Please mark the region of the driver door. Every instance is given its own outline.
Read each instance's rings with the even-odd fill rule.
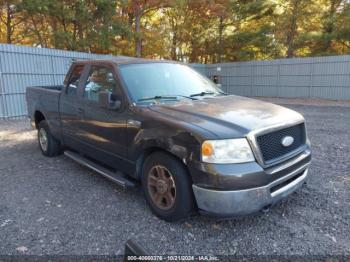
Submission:
[[[121,165],[127,156],[126,133],[126,127],[127,117],[123,105],[118,109],[110,109],[99,105],[99,92],[111,92],[117,99],[123,101],[121,91],[111,66],[103,65],[91,65],[89,71],[80,99],[80,103],[83,113],[83,119],[80,130],[83,135],[83,142],[86,146],[85,152],[91,157],[113,167]]]

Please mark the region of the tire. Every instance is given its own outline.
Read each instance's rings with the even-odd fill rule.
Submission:
[[[186,167],[175,157],[163,152],[156,152],[149,156],[146,160],[143,166],[141,182],[145,197],[153,213],[160,218],[166,221],[171,222],[177,221],[187,217],[195,210],[195,204],[191,181]]]
[[[43,155],[50,157],[53,157],[58,155],[62,153],[61,149],[61,145],[59,141],[53,137],[51,133],[48,125],[46,121],[44,120],[38,124],[38,141],[39,147]]]

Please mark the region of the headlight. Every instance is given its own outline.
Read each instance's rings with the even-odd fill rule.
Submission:
[[[253,162],[254,158],[253,154],[247,140],[244,138],[237,139],[213,140],[208,140],[203,142],[201,150],[202,158],[202,162],[213,163],[238,163]]]

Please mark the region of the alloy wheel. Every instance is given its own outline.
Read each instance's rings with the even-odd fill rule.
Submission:
[[[41,149],[45,152],[47,151],[48,147],[48,142],[47,133],[45,129],[44,128],[40,128],[39,133],[39,142]]]
[[[160,165],[156,165],[158,166],[153,166],[149,172],[148,179],[148,191],[153,202],[157,207],[163,210],[167,210],[171,209],[174,205],[176,197],[176,188],[174,179],[172,175],[168,169]]]

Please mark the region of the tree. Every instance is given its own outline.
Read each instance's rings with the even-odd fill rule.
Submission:
[[[311,52],[308,45],[314,45],[310,38],[320,30],[320,24],[319,15],[315,14],[320,14],[318,2],[315,0],[290,0],[284,1],[280,0],[277,5],[275,10],[276,18],[276,30],[275,32],[277,41],[282,44],[282,52],[286,58],[290,58],[296,56],[301,56],[309,54]]]
[[[335,22],[335,26],[334,26],[336,29],[334,35],[335,40],[338,44],[336,47],[339,53],[345,54],[349,54],[350,52],[350,2],[348,1],[344,1],[341,6],[340,9],[339,14]]]
[[[120,54],[139,57],[164,58],[196,63],[213,63],[227,61],[237,61],[257,59],[270,59],[285,57],[345,54],[350,53],[350,0],[180,0],[174,1],[166,0],[0,0],[0,42],[107,54]]]
[[[141,21],[142,17],[148,13],[153,11],[157,11],[160,8],[166,3],[165,1],[157,0],[131,0],[126,3],[128,3],[129,11],[129,16],[133,21],[134,19],[135,45],[135,56],[137,57],[141,57],[142,51],[142,38]]]
[[[13,43],[13,36],[17,28],[23,21],[19,14],[17,6],[19,1],[15,0],[1,0],[0,3],[0,20],[2,25],[3,25],[5,29],[4,31],[2,26],[1,29],[1,33],[5,32],[5,38],[6,43],[10,44]]]
[[[336,46],[336,39],[337,31],[336,24],[339,19],[341,15],[341,11],[340,7],[347,1],[339,0],[323,0],[322,2],[324,7],[322,12],[320,16],[320,21],[321,27],[320,32],[314,39],[317,44],[312,51],[313,55],[329,55],[338,53]]]

